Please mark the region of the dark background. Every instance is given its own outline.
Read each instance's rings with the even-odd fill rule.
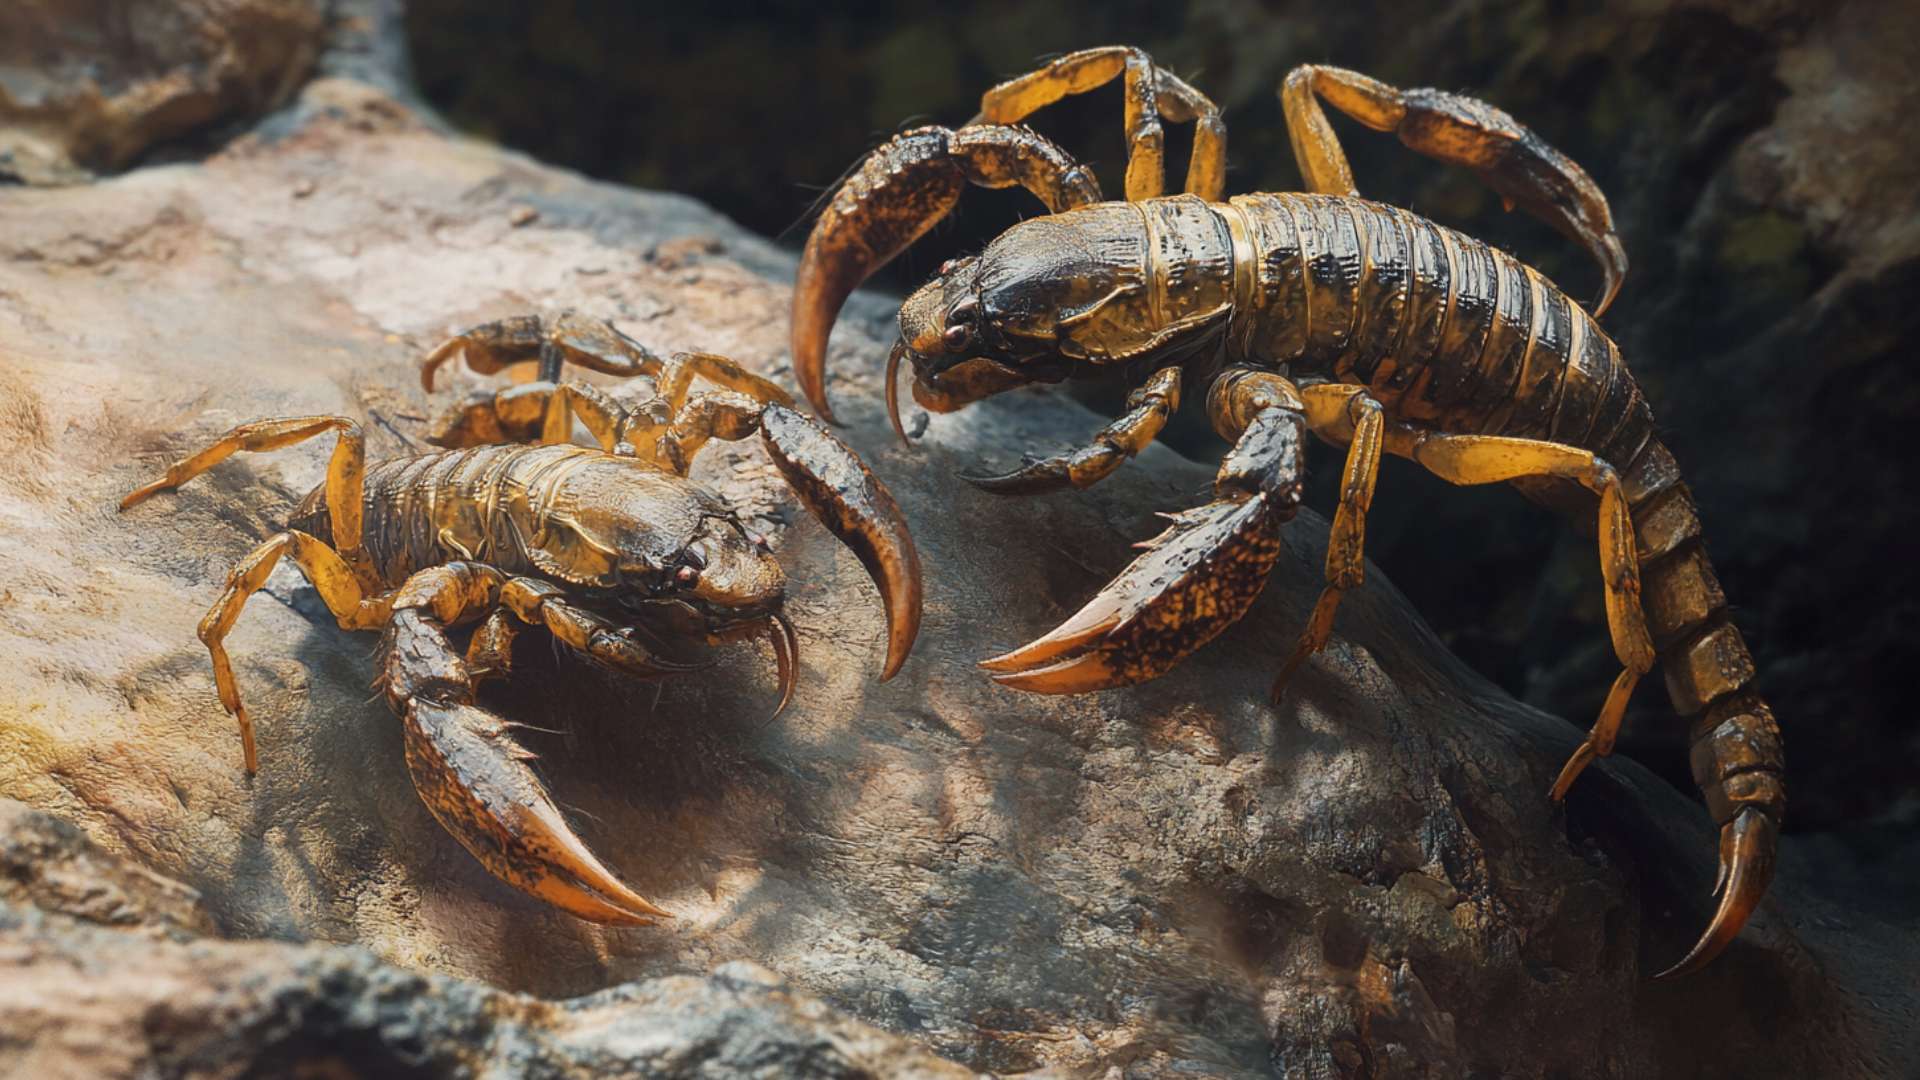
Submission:
[[[1231,192],[1298,186],[1273,90],[1294,63],[1341,63],[1402,86],[1432,85],[1472,93],[1505,108],[1584,165],[1610,197],[1633,267],[1606,322],[1638,376],[1699,499],[1713,555],[1789,740],[1790,830],[1820,834],[1871,864],[1908,846],[1919,811],[1920,729],[1903,706],[1917,662],[1911,434],[1920,411],[1920,227],[1915,226],[1920,173],[1911,141],[1920,25],[1893,3],[1607,4],[1426,5],[1197,3],[888,3],[763,5],[751,19],[712,6],[410,0],[408,24],[420,86],[457,126],[603,178],[689,193],[795,248],[804,240],[810,204],[871,147],[913,122],[964,123],[984,89],[1054,53],[1106,43],[1139,43],[1227,109]],[[1508,490],[1456,490],[1397,460],[1385,468],[1369,529],[1369,553],[1464,659],[1520,697],[1586,725],[1614,674],[1591,543]],[[1363,191],[1505,246],[1581,297],[1592,296],[1599,276],[1582,253],[1532,218],[1507,215],[1473,177],[1405,152],[1395,141],[1336,118]],[[897,263],[878,286],[909,289],[948,256],[978,246],[1037,205],[1020,192],[972,192],[954,219]],[[1044,111],[1034,123],[1096,168],[1110,197],[1118,195],[1124,159],[1117,86]],[[1624,750],[1689,790],[1682,736],[1655,673],[1638,691]],[[1202,425],[1187,423],[1170,441],[1200,459],[1222,449]],[[1330,511],[1335,455],[1319,454],[1314,505]],[[1169,176],[1183,175],[1187,133],[1173,133]]]

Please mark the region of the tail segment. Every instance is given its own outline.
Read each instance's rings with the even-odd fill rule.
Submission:
[[[1700,969],[1737,936],[1771,881],[1776,840],[1785,805],[1782,737],[1772,712],[1753,689],[1754,663],[1739,631],[1730,620],[1727,600],[1706,554],[1694,501],[1668,449],[1651,437],[1622,477],[1635,529],[1642,583],[1642,603],[1676,712],[1690,721],[1691,771],[1721,832],[1719,873],[1714,890],[1721,902],[1706,933],[1684,959],[1660,976],[1671,977]]]

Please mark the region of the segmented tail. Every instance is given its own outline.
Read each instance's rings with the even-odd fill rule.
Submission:
[[[1721,902],[1710,927],[1689,954],[1661,977],[1678,975],[1700,968],[1734,939],[1771,880],[1775,842],[1785,805],[1782,735],[1770,709],[1753,688],[1754,665],[1705,550],[1695,503],[1668,449],[1650,436],[1622,476],[1635,528],[1642,584],[1642,602],[1675,710],[1690,722],[1691,770],[1721,833],[1719,875],[1714,889]]]

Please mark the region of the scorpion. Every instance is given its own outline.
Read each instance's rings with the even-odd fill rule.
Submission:
[[[1596,531],[1610,638],[1622,667],[1593,726],[1550,787],[1557,806],[1585,766],[1612,753],[1634,685],[1660,660],[1675,711],[1690,722],[1691,769],[1719,831],[1717,906],[1701,938],[1662,978],[1699,970],[1730,945],[1770,884],[1784,799],[1782,742],[1774,716],[1753,688],[1754,666],[1704,549],[1695,504],[1617,347],[1597,321],[1617,293],[1628,265],[1605,196],[1582,168],[1499,108],[1434,88],[1401,90],[1357,72],[1315,64],[1292,69],[1278,92],[1306,192],[1223,196],[1226,140],[1219,107],[1137,48],[1104,47],[1075,52],[987,91],[968,125],[907,130],[873,151],[829,197],[803,249],[793,297],[791,344],[797,382],[826,419],[825,355],[832,324],[851,291],[953,209],[967,186],[1025,188],[1050,211],[1005,230],[977,255],[950,261],[902,304],[885,380],[888,414],[899,434],[898,367],[910,362],[914,401],[939,414],[1013,388],[1117,368],[1134,386],[1122,415],[1076,448],[996,475],[964,475],[989,493],[1024,494],[1090,487],[1150,443],[1180,405],[1183,383],[1202,380],[1211,426],[1232,445],[1217,471],[1211,504],[1183,511],[1106,587],[1046,636],[980,664],[1002,685],[1038,693],[1079,693],[1143,682],[1167,671],[1246,613],[1280,554],[1279,528],[1298,510],[1306,433],[1347,449],[1319,599],[1272,687],[1277,704],[1290,676],[1328,641],[1342,595],[1363,584],[1365,524],[1383,452],[1410,459],[1455,485],[1510,482],[1535,500],[1573,512]],[[1397,207],[1363,199],[1321,102],[1429,157],[1473,170],[1512,209],[1519,206],[1580,243],[1600,266],[1604,283],[1591,315],[1534,268],[1501,250]],[[1124,86],[1125,202],[1105,202],[1093,171],[1019,122],[1046,105],[1119,79]],[[1194,125],[1185,194],[1165,195],[1165,125]]]
[[[594,664],[644,679],[679,675],[705,665],[671,649],[677,641],[713,645],[764,632],[772,645],[779,685],[776,716],[792,697],[799,664],[799,638],[783,610],[784,575],[765,537],[750,532],[725,501],[687,477],[689,462],[709,439],[741,440],[758,431],[768,455],[807,508],[859,556],[879,589],[889,624],[883,681],[897,673],[913,645],[921,614],[920,560],[889,491],[845,445],[793,408],[786,391],[723,357],[698,352],[662,359],[606,323],[568,314],[505,320],[469,329],[432,352],[421,371],[430,392],[436,367],[458,354],[482,374],[538,358],[540,379],[496,392],[479,390],[439,418],[427,439],[441,450],[366,464],[362,425],[345,415],[268,419],[240,425],[123,499],[122,511],[191,480],[238,451],[267,452],[331,432],[337,437],[324,481],[301,501],[285,527],[241,560],[197,630],[211,657],[219,700],[238,723],[246,772],[258,771],[252,720],[241,700],[224,642],[245,605],[284,556],[304,574],[344,630],[382,628],[380,685],[403,726],[405,759],[415,788],[434,818],[498,879],[585,921],[644,926],[669,915],[618,879],[569,826],[505,721],[475,703],[479,684],[511,674],[513,640],[522,627],[537,627]],[[590,383],[557,380],[565,362],[613,375],[652,377],[655,393],[632,408]],[[477,623],[463,654],[449,641],[449,628]],[[571,443],[575,415],[600,444],[592,449]],[[691,392],[696,376],[725,388]]]

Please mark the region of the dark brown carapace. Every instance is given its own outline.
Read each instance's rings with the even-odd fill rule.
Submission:
[[[666,914],[620,881],[570,828],[503,720],[475,704],[478,683],[510,674],[512,640],[522,627],[536,627],[593,662],[642,678],[668,677],[704,666],[678,650],[765,633],[776,658],[783,708],[797,680],[799,640],[783,611],[785,577],[763,538],[749,532],[724,501],[686,477],[688,465],[705,441],[761,435],[766,451],[808,507],[862,559],[880,590],[890,629],[883,679],[896,673],[915,641],[921,607],[918,557],[892,497],[848,448],[790,406],[785,392],[720,356],[686,353],[664,361],[604,323],[566,315],[508,320],[469,330],[433,353],[422,372],[429,391],[436,367],[458,354],[483,373],[537,359],[541,378],[499,392],[479,391],[441,417],[430,439],[446,450],[365,465],[362,428],[350,417],[326,416],[267,420],[239,426],[122,500],[122,510],[184,483],[238,451],[270,451],[331,431],[338,435],[326,482],[303,501],[287,526],[243,560],[198,630],[211,655],[220,701],[239,723],[247,771],[257,769],[252,723],[241,701],[224,642],[245,604],[283,556],[293,559],[344,629],[383,629],[381,684],[404,728],[406,760],[417,790],[437,820],[500,880],[586,920],[640,926]],[[632,407],[590,384],[556,381],[565,362],[612,374],[650,377],[656,391]],[[601,447],[571,445],[576,415]],[[473,625],[465,651],[451,645],[448,630]],[[696,376],[726,389],[691,391]]]
[[[1075,693],[1142,682],[1167,671],[1246,612],[1278,555],[1278,529],[1297,509],[1305,433],[1348,448],[1327,560],[1325,589],[1272,691],[1327,642],[1341,596],[1362,582],[1365,519],[1383,452],[1410,458],[1455,484],[1513,483],[1531,496],[1594,518],[1612,643],[1623,667],[1590,733],[1551,787],[1558,802],[1587,763],[1612,752],[1632,687],[1660,660],[1676,710],[1692,724],[1693,771],[1721,828],[1719,906],[1704,937],[1666,975],[1698,969],[1732,942],[1769,884],[1784,799],[1780,732],[1752,685],[1753,665],[1704,551],[1694,503],[1617,348],[1596,320],[1617,292],[1627,265],[1605,198],[1582,169],[1497,108],[1440,90],[1402,91],[1351,71],[1313,65],[1293,71],[1279,93],[1308,192],[1224,197],[1225,131],[1214,103],[1134,48],[1109,47],[1074,53],[988,92],[969,126],[911,130],[876,150],[834,194],[806,244],[795,289],[792,345],[798,382],[824,416],[824,349],[836,314],[853,287],[948,213],[968,185],[1026,187],[1053,212],[1010,228],[977,256],[953,262],[903,304],[886,390],[897,430],[897,367],[911,364],[915,400],[943,412],[1013,387],[1113,368],[1147,373],[1124,414],[1079,448],[998,476],[968,477],[993,493],[1029,493],[1092,485],[1150,443],[1196,381],[1216,430],[1234,445],[1216,476],[1216,502],[1182,514],[1110,585],[1048,636],[982,664],[1004,685],[1039,693]],[[1402,209],[1361,199],[1321,101],[1429,156],[1472,169],[1502,196],[1584,244],[1603,269],[1603,291],[1591,315],[1535,270],[1501,251]],[[1018,122],[1038,108],[1120,77],[1125,84],[1126,202],[1103,202],[1091,171]],[[1163,121],[1196,125],[1186,194],[1164,197]]]

